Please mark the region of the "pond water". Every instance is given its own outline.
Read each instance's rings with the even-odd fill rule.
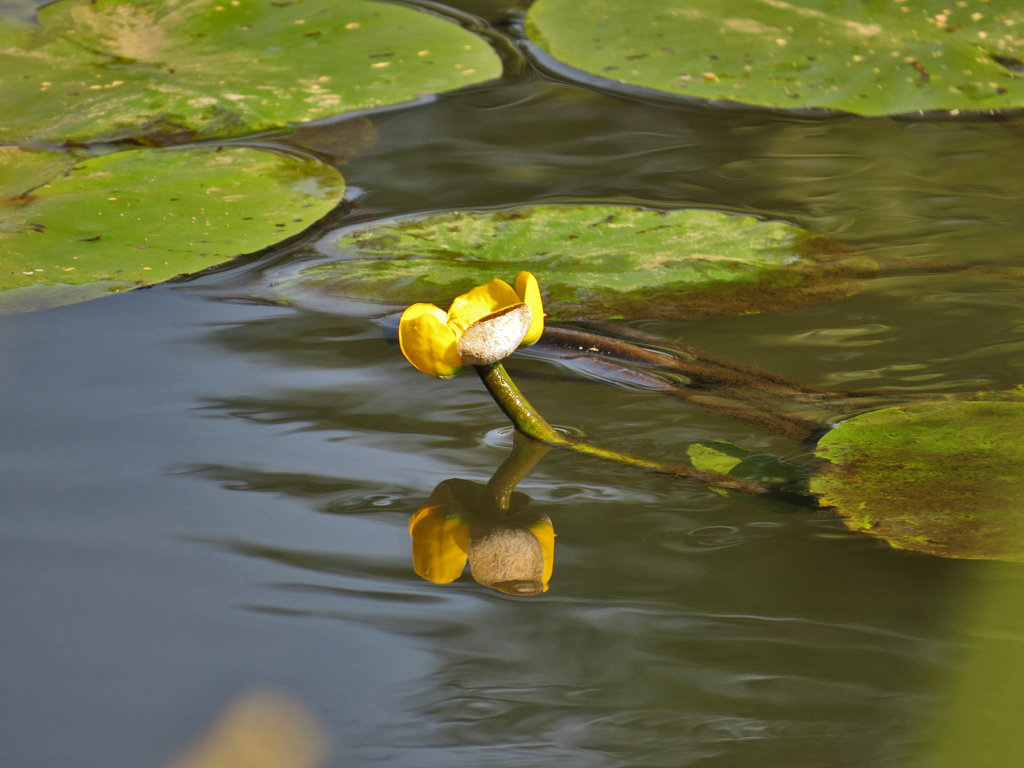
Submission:
[[[272,282],[293,264],[320,256],[337,228],[397,214],[547,202],[615,202],[710,208],[780,217],[857,246],[889,267],[850,299],[790,312],[621,326],[767,368],[814,385],[951,393],[1024,383],[1024,283],[1014,271],[1024,253],[1024,126],[1018,118],[902,119],[796,116],[615,93],[529,63],[502,6],[477,2],[509,59],[506,80],[372,115],[376,146],[342,167],[350,188],[345,204],[308,236],[202,276],[68,307],[0,318],[0,509],[3,678],[0,742],[6,764],[36,768],[161,765],[186,745],[238,696],[259,687],[282,691],[307,706],[331,740],[328,766],[803,766],[949,766],[965,743],[1021,756],[1015,733],[962,732],[964,709],[984,701],[989,722],[1019,720],[1020,706],[1004,686],[1022,677],[1022,571],[1016,566],[945,560],[896,551],[805,508],[717,493],[567,452],[551,452],[519,487],[552,521],[558,537],[551,589],[539,597],[511,597],[463,578],[445,587],[422,581],[412,570],[408,523],[438,483],[453,477],[485,482],[509,452],[508,425],[474,375],[436,382],[406,364],[392,339],[395,307],[276,305]],[[509,369],[544,415],[598,443],[661,458],[679,456],[696,440],[723,439],[785,457],[805,455],[805,448],[659,394],[597,382],[541,353],[514,358]],[[957,674],[999,642],[1001,667],[967,692]],[[288,141],[342,157],[327,130]]]

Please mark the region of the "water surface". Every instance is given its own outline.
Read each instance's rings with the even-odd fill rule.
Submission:
[[[1017,582],[1016,570],[895,552],[805,508],[728,496],[571,454],[552,452],[520,487],[552,520],[558,536],[552,588],[540,598],[507,597],[464,578],[445,588],[420,580],[411,568],[408,520],[439,482],[454,477],[485,481],[508,453],[507,425],[474,376],[436,382],[410,368],[390,338],[395,308],[274,306],[273,276],[290,265],[329,253],[332,232],[347,225],[400,214],[545,202],[623,202],[670,208],[695,206],[784,218],[861,248],[890,267],[864,291],[843,301],[786,313],[621,326],[757,364],[815,385],[955,392],[1024,382],[1024,282],[990,268],[1019,266],[1024,238],[1024,135],[1019,121],[786,116],[595,90],[533,67],[516,53],[516,25],[499,24],[492,33],[510,42],[508,80],[373,115],[377,147],[342,166],[351,191],[344,205],[307,237],[197,278],[78,305],[0,319],[0,474],[4,683],[0,743],[11,766],[160,765],[198,733],[236,696],[255,687],[274,687],[307,704],[333,740],[330,766],[817,766],[920,765],[950,700],[950,675],[979,640],[967,612],[977,591]],[[690,442],[718,438],[794,458],[808,449],[654,393],[602,384],[541,356],[517,359],[510,368],[535,404],[554,422],[579,429],[595,442],[659,457],[681,456]],[[497,22],[509,16],[483,4]]]

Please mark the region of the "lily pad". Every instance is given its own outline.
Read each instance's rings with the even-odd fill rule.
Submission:
[[[964,0],[960,2],[868,0],[852,3],[812,0],[773,2],[769,0],[649,0],[641,4],[619,0],[592,0],[582,15],[577,0],[537,0],[527,12],[526,31],[539,47],[561,62],[607,79],[682,96],[743,103],[783,109],[824,108],[871,115],[941,110],[992,110],[1024,106],[1024,7],[1016,0]]]
[[[165,143],[208,137],[223,138],[406,101],[496,77],[502,72],[499,57],[481,38],[438,16],[396,4],[363,0],[291,0],[287,2],[255,2],[204,0],[65,0],[40,9],[40,27],[11,23],[0,25],[0,138],[12,142],[72,142],[142,138]]]
[[[812,479],[810,487],[823,505],[835,507],[849,528],[885,540],[894,547],[946,557],[1024,561],[1024,396],[1024,389],[1005,393],[988,393],[966,401],[940,400],[888,408],[857,416],[836,426],[821,439],[816,453],[830,462]]]
[[[4,148],[3,217],[0,226],[0,248],[4,255],[0,272],[0,312],[50,306],[81,300],[112,291],[159,282],[184,273],[192,273],[260,249],[300,232],[331,210],[343,196],[344,182],[337,170],[316,161],[247,148],[204,147],[188,149],[147,149],[127,151],[84,160],[45,183],[42,177],[59,162],[57,155]],[[73,163],[65,155],[63,167]]]
[[[845,296],[858,290],[857,276],[872,271],[873,263],[845,252],[839,244],[785,223],[704,210],[659,211],[618,206],[535,206],[495,212],[459,212],[392,220],[348,231],[336,242],[344,258],[308,266],[275,282],[277,290],[288,298],[324,309],[343,298],[399,305],[420,302],[447,303],[451,298],[498,275],[512,275],[523,269],[533,272],[540,282],[547,314],[555,320],[685,317],[781,310]]]
[[[13,146],[0,146],[0,168],[3,172],[0,176],[0,201],[8,205],[17,205],[24,204],[28,198],[26,193],[42,185],[71,167],[75,162],[74,158],[63,152],[25,149]],[[0,233],[10,226],[10,221],[0,221]]]

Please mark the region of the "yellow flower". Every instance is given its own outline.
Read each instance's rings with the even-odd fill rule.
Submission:
[[[434,304],[416,303],[404,311],[399,324],[399,342],[403,355],[420,371],[439,378],[448,378],[455,375],[466,365],[486,365],[500,361],[522,346],[537,342],[543,331],[543,309],[538,282],[530,272],[522,271],[515,277],[514,288],[503,280],[495,279],[456,298],[446,313]]]

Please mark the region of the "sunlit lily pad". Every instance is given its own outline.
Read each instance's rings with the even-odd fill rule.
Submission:
[[[290,0],[286,2],[256,2],[237,0],[98,0],[65,0],[40,9],[40,27],[11,23],[0,27],[0,140],[60,142],[143,137],[164,143],[198,137],[225,137],[314,120],[337,114],[402,102],[499,76],[501,60],[485,41],[444,18],[397,4],[364,0]]]
[[[780,310],[848,295],[859,288],[855,277],[874,268],[870,262],[845,253],[839,244],[784,223],[703,210],[654,211],[649,209],[597,206],[536,206],[496,212],[458,212],[388,221],[345,232],[337,242],[343,258],[310,266],[277,281],[277,290],[288,298],[329,309],[331,300],[356,299],[399,305],[423,301],[440,303],[496,276],[529,269],[540,282],[547,314],[555,320],[684,317]]]
[[[53,154],[5,149],[0,228],[0,312],[69,303],[113,291],[159,282],[184,273],[192,273],[273,244],[306,229],[335,206],[343,194],[344,182],[337,170],[318,162],[254,149],[208,147],[195,149],[131,150],[77,162]],[[65,174],[51,175],[54,168],[71,166]]]
[[[991,110],[1024,106],[1024,7],[1016,0],[964,0],[960,2],[868,0],[843,3],[820,0],[773,2],[766,0],[647,0],[644,4],[622,0],[591,0],[582,14],[577,0],[537,0],[527,12],[527,35],[555,59],[606,79],[683,96],[737,102],[776,108],[828,108],[869,115],[939,110]]]
[[[8,204],[24,203],[25,199],[16,199],[27,192],[46,183],[74,165],[75,159],[64,152],[25,149],[13,146],[0,146],[0,168],[3,172],[0,176],[0,200]],[[0,221],[0,233],[11,226],[9,221]]]
[[[823,505],[836,508],[848,527],[885,540],[895,547],[947,557],[1024,561],[1024,389],[1006,393],[991,393],[966,401],[928,401],[870,412],[841,423],[820,440],[817,454],[829,461],[809,485]]]

